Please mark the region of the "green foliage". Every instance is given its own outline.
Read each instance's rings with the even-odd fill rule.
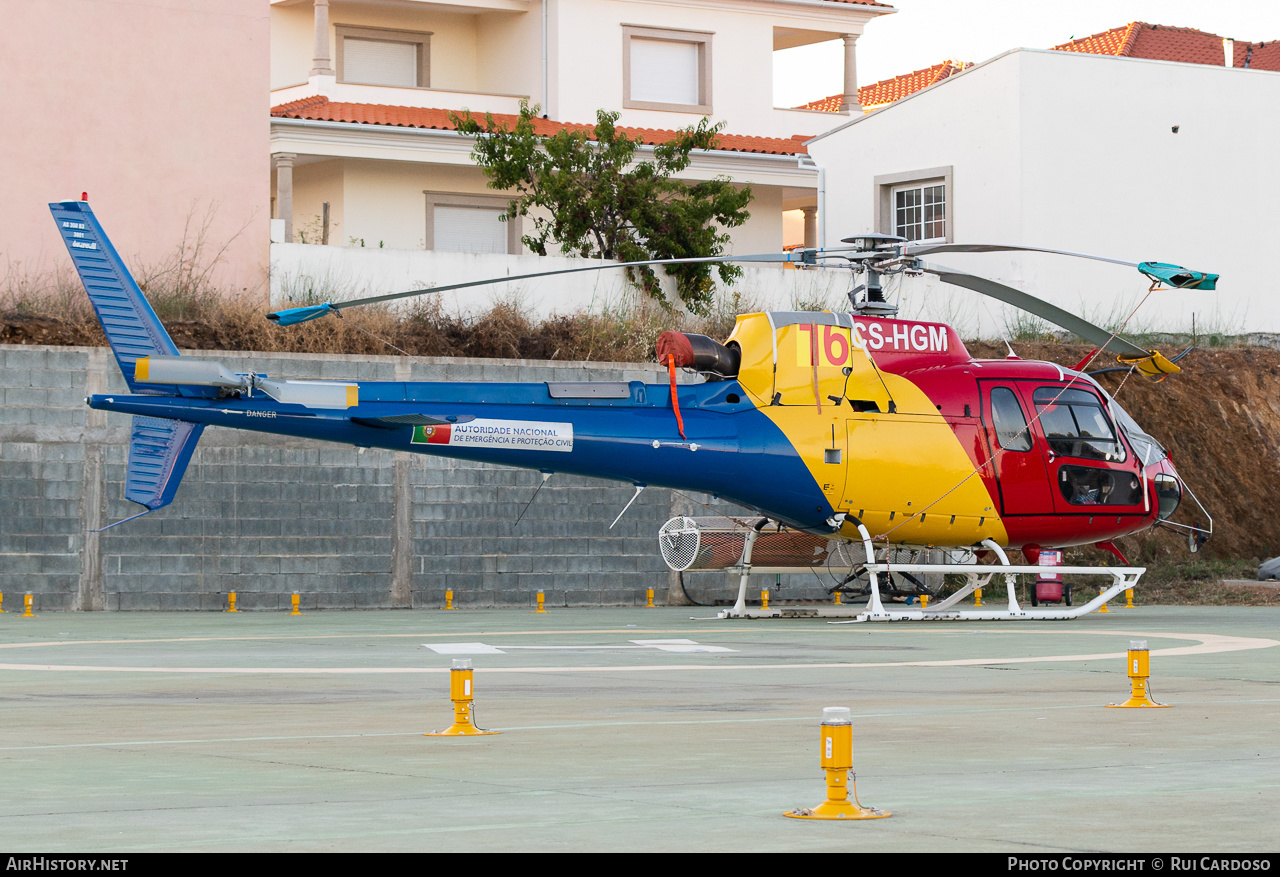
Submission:
[[[564,254],[628,261],[719,256],[730,237],[722,229],[740,226],[749,216],[750,186],[737,186],[724,177],[690,184],[671,178],[689,166],[693,149],[713,149],[721,125],[710,125],[706,119],[654,148],[653,160],[635,160],[640,138],[632,139],[615,125],[620,114],[600,110],[594,128],[562,129],[549,136],[539,135],[538,107],[523,103],[515,126],[498,125],[489,114],[482,124],[468,113],[450,116],[460,132],[477,135],[473,158],[485,170],[491,188],[515,193],[504,219],[525,218],[533,227],[521,240],[533,252],[544,256],[553,241]],[[706,313],[715,297],[711,264],[668,266],[665,270],[675,279],[677,294],[691,311]],[[666,301],[656,274],[645,266],[628,275],[655,299]],[[741,268],[722,263],[713,267],[726,284],[741,276]]]

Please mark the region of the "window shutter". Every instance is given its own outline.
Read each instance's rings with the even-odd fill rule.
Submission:
[[[699,82],[699,44],[688,42],[678,42],[633,38],[630,45],[630,99],[636,101],[695,106],[701,104]]]
[[[499,208],[436,206],[434,210],[434,232],[433,249],[440,251],[491,253],[508,253],[508,226],[500,220],[505,211]]]
[[[343,79],[347,82],[393,86],[416,87],[418,83],[418,45],[411,43],[369,40],[346,37],[343,46]]]

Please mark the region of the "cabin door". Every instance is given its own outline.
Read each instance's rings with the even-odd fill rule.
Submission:
[[[1055,508],[1041,439],[1030,425],[1028,398],[1024,399],[1016,383],[1000,381],[980,381],[982,404],[981,416],[989,451],[995,457],[993,466],[999,493],[999,501],[1002,515],[1051,515]]]
[[[1090,387],[1079,385],[1038,385],[1024,383],[1021,388],[1026,399],[1038,416],[1036,431],[1048,447],[1048,477],[1054,486],[1053,499],[1059,513],[1094,516],[1108,512],[1124,515],[1145,513],[1149,502],[1138,459],[1127,450],[1101,399]]]

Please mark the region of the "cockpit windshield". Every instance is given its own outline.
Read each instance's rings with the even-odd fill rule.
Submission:
[[[1053,452],[1060,455],[1113,462],[1123,462],[1126,456],[1125,449],[1115,435],[1098,398],[1087,390],[1052,386],[1035,389],[1033,398],[1045,435]]]
[[[1069,370],[1063,370],[1074,379],[1082,379],[1088,382],[1101,396],[1120,430],[1128,440],[1143,467],[1157,462],[1169,456],[1167,450],[1154,438],[1145,432],[1139,424],[1102,387],[1096,380],[1085,373]]]
[[[1161,444],[1150,435],[1145,433],[1139,425],[1118,403],[1103,391],[1103,395],[1109,404],[1119,427],[1129,441],[1137,456],[1145,466],[1167,457],[1167,452]]]

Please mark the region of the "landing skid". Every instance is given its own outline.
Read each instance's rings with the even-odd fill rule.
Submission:
[[[828,621],[831,625],[870,622],[922,621],[1069,620],[1096,611],[1123,591],[1134,587],[1146,569],[1136,567],[1011,565],[1003,549],[992,540],[984,540],[983,547],[993,551],[999,559],[1000,565],[977,568],[971,564],[920,564],[868,563],[864,566],[870,578],[870,592],[866,609],[850,619]],[[1114,581],[1095,598],[1082,606],[1065,609],[1024,609],[1017,602],[1015,591],[1015,575],[1024,573],[1111,576]],[[894,573],[952,573],[965,575],[969,578],[965,587],[927,609],[885,609],[880,595],[879,576]],[[785,617],[799,614],[780,607],[757,611],[748,610],[745,605],[747,580],[752,570],[750,563],[751,538],[750,534],[739,571],[741,575],[739,593],[735,606],[718,614],[720,618],[751,617]],[[994,574],[1004,574],[1007,594],[1007,606],[1002,609],[952,609],[962,600],[987,583]],[[859,524],[867,558],[875,557],[868,531]],[[977,569],[991,573],[980,579]],[[805,613],[814,615],[829,613]]]
[[[1073,566],[1049,567],[1002,565],[999,570],[1006,575],[1008,602],[1004,609],[977,609],[955,610],[950,608],[978,587],[972,582],[934,607],[906,610],[886,610],[881,603],[874,579],[875,574],[902,571],[973,574],[973,565],[945,564],[941,565],[925,564],[902,565],[870,564],[866,566],[873,576],[872,596],[867,609],[852,619],[828,622],[834,624],[888,621],[970,621],[1019,620],[1066,620],[1080,617],[1097,610],[1125,590],[1135,586],[1146,568]],[[1015,574],[1046,572],[1077,575],[1110,575],[1116,581],[1095,598],[1084,605],[1067,609],[1024,609],[1018,604],[1014,591]]]

